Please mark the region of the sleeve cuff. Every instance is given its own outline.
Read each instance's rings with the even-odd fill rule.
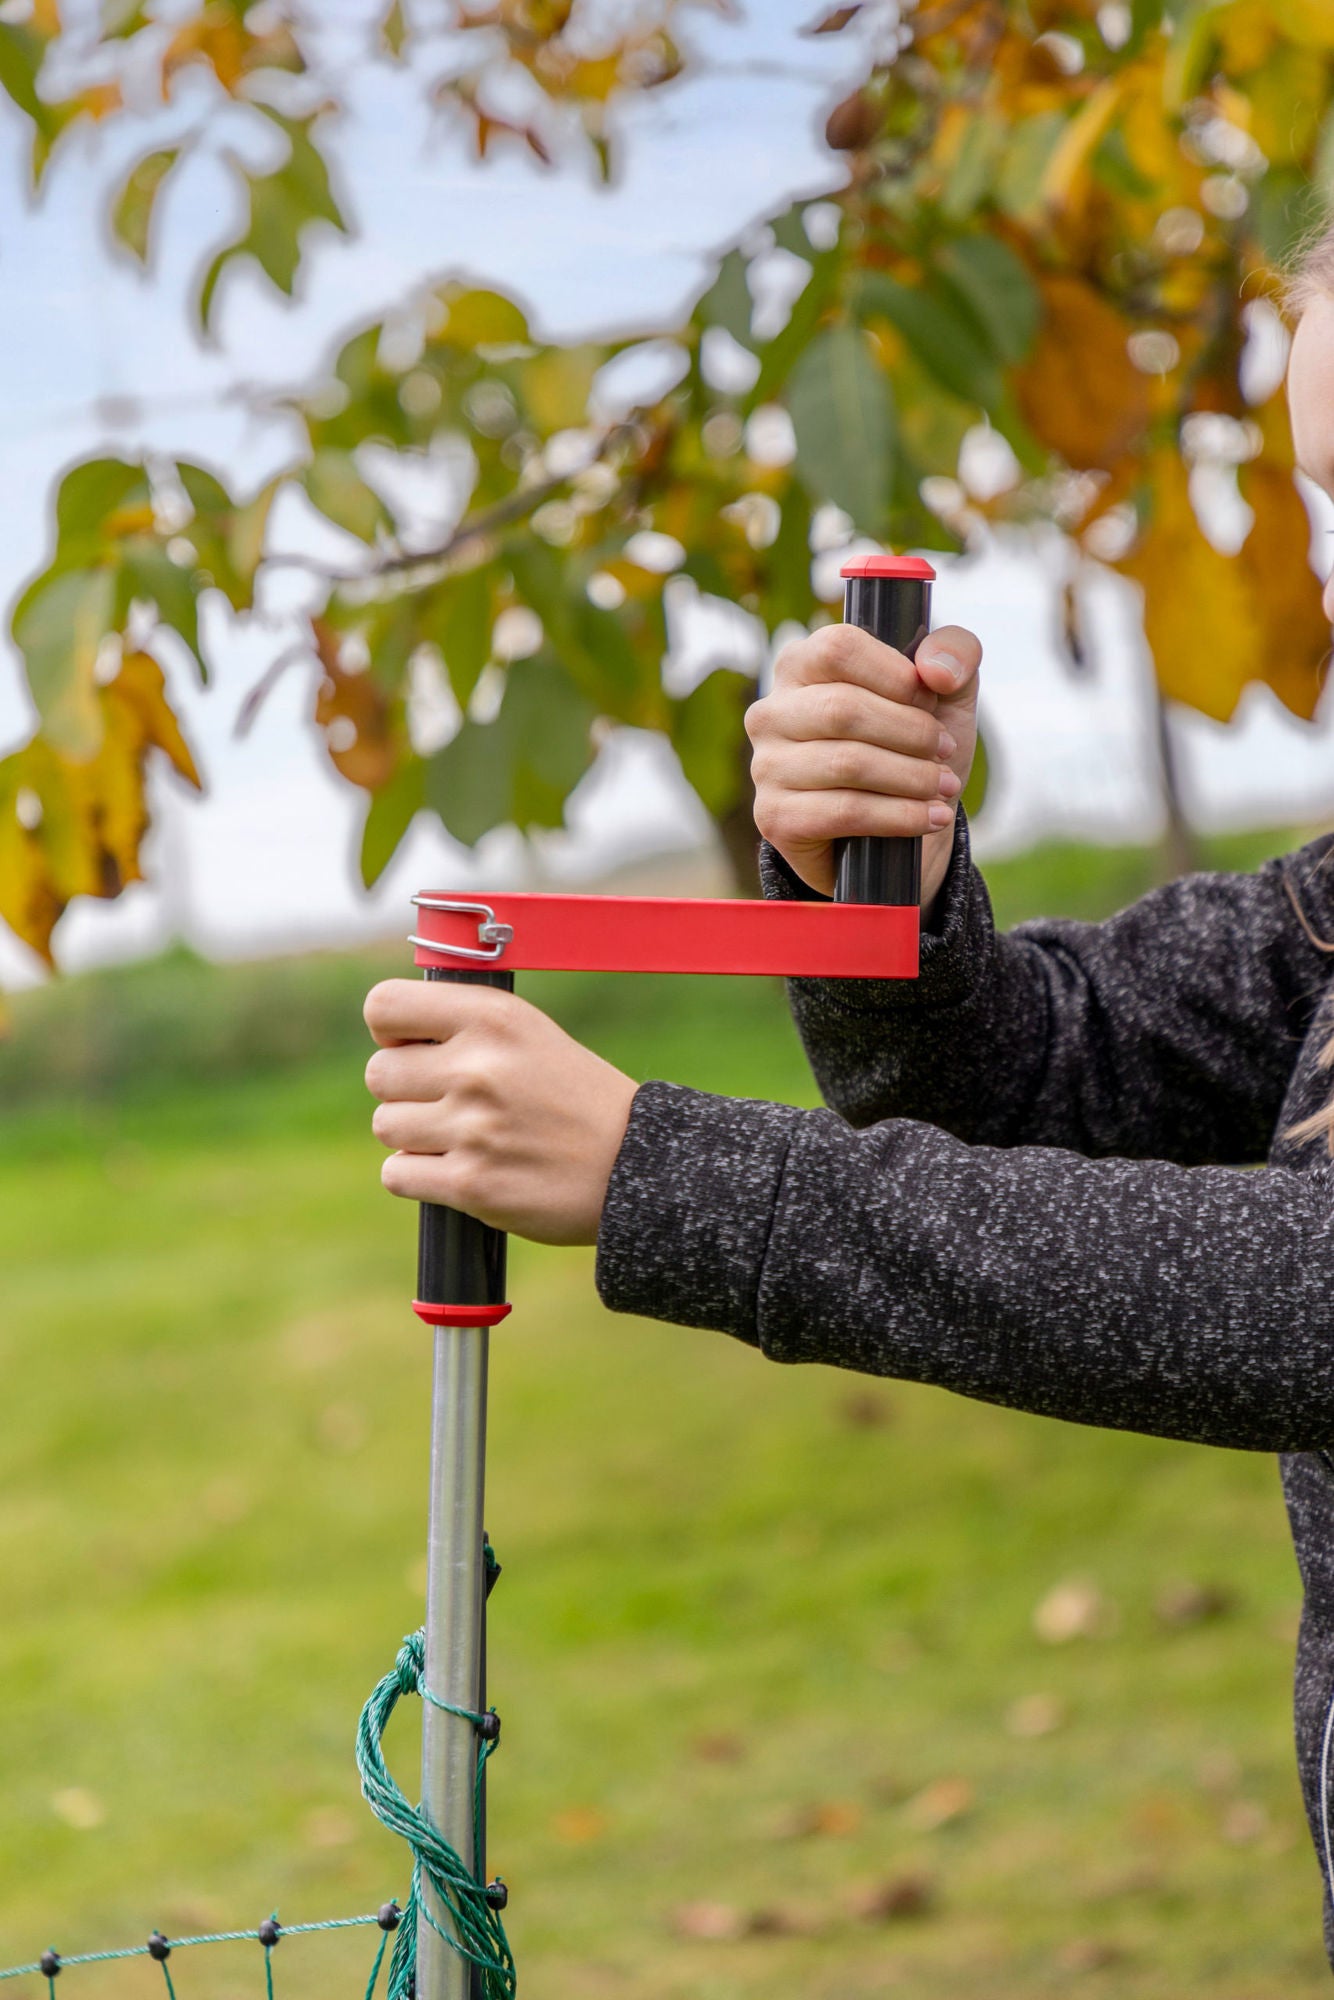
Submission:
[[[762,1267],[788,1149],[802,1114],[793,1107],[713,1096],[663,1082],[649,1082],[639,1088],[606,1195],[597,1250],[597,1287],[610,1310],[723,1331],[757,1345],[757,1301]]]
[[[923,926],[920,937],[920,968],[917,980],[791,980],[793,1001],[808,1009],[844,1016],[909,1010],[923,1005],[937,1012],[965,1001],[975,986],[994,935],[990,904],[984,885],[971,860],[970,828],[962,808],[957,811],[950,865],[940,892],[931,929]],[[761,879],[765,896],[776,900],[825,900],[800,881],[777,852],[766,843],[761,845]]]

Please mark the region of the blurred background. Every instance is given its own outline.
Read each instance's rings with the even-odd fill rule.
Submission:
[[[1322,215],[1334,161],[1334,9],[1327,1],[925,6],[498,0],[496,5],[8,0],[0,10],[0,568],[8,610],[0,698],[0,1345],[6,1357],[0,1437],[0,1963],[184,1933],[349,1914],[405,1892],[403,1858],[359,1802],[350,1746],[360,1703],[422,1613],[428,1352],[407,1307],[415,1217],[379,1195],[359,1007],[370,980],[402,969],[414,890],[525,885],[747,894],[755,872],[742,714],[786,638],[838,614],[840,561],[873,545],[931,554],[938,616],[983,636],[985,748],[967,800],[999,917],[1102,915],[1185,867],[1251,867],[1318,831],[1334,802],[1319,586],[1331,510],[1294,472],[1283,401],[1282,272]],[[514,1318],[495,1342],[489,1523],[506,1572],[493,1606],[493,1682],[507,1730],[492,1782],[492,1843],[525,1987],[564,1996],[1204,1995],[1323,1992],[1318,1875],[1301,1820],[1287,1717],[1298,1592],[1272,1461],[1084,1432],[823,1370],[781,1371],[715,1337],[607,1319],[585,1255],[515,1246]],[[529,994],[631,1073],[806,1104],[815,1099],[776,983],[526,979]],[[339,1934],[280,1946],[275,1971],[293,1996],[363,1991],[371,1950]],[[238,1944],[175,1961],[182,2000],[259,1991],[259,1947]],[[153,1990],[151,1965],[69,1970],[91,1999]],[[407,1720],[390,1745],[409,1791],[417,1743]]]

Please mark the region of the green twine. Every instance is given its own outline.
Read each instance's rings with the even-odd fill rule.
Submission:
[[[485,1718],[441,1701],[424,1687],[424,1635],[420,1630],[403,1641],[393,1670],[381,1679],[364,1707],[358,1729],[356,1752],[363,1793],[379,1821],[410,1844],[414,1857],[412,1886],[391,1959],[387,2000],[407,2000],[414,1984],[418,1917],[424,1918],[449,1947],[479,1970],[484,2000],[512,2000],[516,1992],[515,1964],[500,1916],[487,1899],[480,1853],[480,1800],[484,1767],[494,1744],[479,1736],[474,1822],[478,1843],[470,1869],[419,1810],[411,1805],[386,1768],[381,1744],[386,1726],[401,1697],[415,1693],[480,1728]],[[443,1929],[421,1899],[423,1880],[428,1884],[449,1918],[452,1933]]]
[[[409,2000],[415,1989],[416,1948],[419,1919],[428,1923],[448,1946],[480,1971],[482,2000],[515,2000],[516,1968],[500,1916],[487,1899],[481,1843],[483,1783],[486,1763],[496,1746],[495,1739],[483,1734],[487,1717],[445,1701],[425,1687],[424,1634],[420,1630],[403,1641],[393,1670],[380,1680],[362,1711],[355,1748],[363,1793],[380,1822],[408,1842],[414,1856],[411,1886],[394,1939],[385,2000]],[[400,1698],[414,1693],[440,1710],[470,1723],[479,1734],[474,1803],[475,1844],[471,1870],[402,1792],[384,1765],[382,1734]],[[274,2000],[273,1947],[254,1929],[168,1939],[170,1951],[247,1940],[264,1942],[265,2000]],[[153,1955],[146,1943],[138,1946],[60,1957],[59,1971]],[[280,1927],[282,1937],[379,1924],[379,1913]],[[35,1962],[0,1969],[0,1982],[36,1975],[45,1977],[50,2000],[57,2000],[56,1977]],[[383,1929],[364,1998],[373,2000],[391,1936]],[[444,1929],[421,1900],[423,1882],[429,1885],[450,1920],[451,1932]],[[168,2000],[178,2000],[170,1970],[164,1957],[159,1960]],[[488,1543],[485,1547],[488,1589],[500,1570]]]

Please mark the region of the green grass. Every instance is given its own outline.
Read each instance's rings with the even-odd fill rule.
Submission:
[[[588,1255],[514,1247],[514,1317],[495,1339],[488,1521],[506,1570],[493,1604],[493,1691],[506,1726],[492,1781],[492,1860],[508,1878],[522,1991],[541,2000],[1021,1999],[1079,1991],[1133,2000],[1303,2000],[1329,1985],[1319,1944],[1319,1888],[1291,1765],[1288,1682],[1298,1590],[1272,1461],[1080,1430],[822,1369],[780,1370],[721,1337],[611,1319],[596,1303]],[[429,1348],[408,1310],[414,1216],[378,1193],[355,1006],[384,955],[214,970],[180,958],[24,997],[0,1069],[0,1578],[0,1962],[204,1928],[352,1913],[403,1889],[402,1857],[357,1797],[350,1745],[360,1702],[421,1612]],[[809,1103],[811,1089],[777,989],[767,982],[549,979],[524,988],[633,1072]],[[1152,857],[1062,849],[991,870],[1001,914],[1107,908],[1144,886]],[[372,1940],[343,1936],[280,1945],[274,1971],[285,2000],[361,1993]],[[259,1946],[236,1945],[173,1960],[180,2000],[236,2000],[263,1992]],[[1065,1578],[1088,1578],[1106,1603],[1095,1634],[1050,1646],[1034,1633],[1034,1607]],[[143,1961],[65,1975],[60,2000],[162,1994],[159,1974]],[[853,1912],[858,1890],[912,1875],[930,1884],[925,1913],[873,1923]],[[1154,1606],[1181,1581],[1225,1589],[1218,1616],[1165,1625]],[[681,1933],[682,1905],[724,1904],[749,1934],[713,1941]],[[1034,1739],[1006,1727],[1016,1701],[1050,1696],[1060,1726]],[[930,1829],[924,1788],[965,1781],[967,1809]],[[411,1716],[390,1744],[406,1784],[417,1750]],[[1210,858],[1249,863],[1282,841],[1238,842]]]

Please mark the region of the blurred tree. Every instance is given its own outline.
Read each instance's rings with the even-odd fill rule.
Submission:
[[[243,620],[266,573],[298,565],[312,584],[300,647],[281,652],[249,703],[296,659],[310,662],[313,712],[336,769],[367,795],[361,871],[373,883],[423,808],[468,843],[496,825],[554,826],[611,724],[663,731],[723,834],[742,885],[754,872],[742,715],[754,661],[723,659],[685,696],[663,686],[669,623],[693,591],[743,606],[771,633],[837,615],[836,551],[854,536],[950,550],[1004,524],[1056,527],[1068,556],[1060,620],[1076,667],[1087,566],[1108,562],[1139,584],[1161,698],[1227,721],[1248,682],[1265,681],[1295,715],[1313,715],[1328,647],[1281,398],[1259,357],[1282,262],[1334,177],[1334,0],[944,0],[903,13],[871,0],[827,11],[806,32],[849,37],[864,80],[828,114],[828,197],[756,221],[681,322],[625,340],[558,346],[539,339],[512,298],[447,282],[345,340],[326,378],[290,404],[305,444],[285,475],[241,500],[204,468],[163,458],[75,466],[57,493],[54,554],[12,613],[39,723],[31,743],[0,763],[0,915],[41,954],[70,896],[114,893],[137,874],[146,760],[157,749],[197,783],[153,654],[175,645],[205,677],[198,604],[213,591]],[[146,85],[169,102],[183,70],[203,67],[218,114],[245,114],[277,147],[263,172],[230,158],[246,192],[246,223],[204,269],[195,308],[207,330],[234,265],[250,259],[287,294],[318,232],[348,228],[335,177],[340,107],[300,12],[269,0],[101,0],[100,26],[63,24],[54,0],[33,0],[25,18],[0,17],[0,85],[31,128],[34,183],[79,121],[134,119]],[[570,0],[500,0],[436,13],[396,0],[378,20],[373,58],[423,78],[441,112],[468,125],[478,157],[518,145],[544,166],[589,149],[604,179],[615,170],[617,105],[688,70],[684,0],[600,8]],[[184,139],[144,155],[107,200],[115,239],[145,265],[173,178],[210,132],[206,115]],[[269,509],[284,485],[300,489],[346,553],[333,559],[274,545]],[[1199,525],[1197,480],[1232,481],[1255,518],[1238,551],[1224,555]],[[448,500],[430,533],[410,521],[397,473],[427,464]],[[617,392],[634,352],[658,371],[652,392]]]

